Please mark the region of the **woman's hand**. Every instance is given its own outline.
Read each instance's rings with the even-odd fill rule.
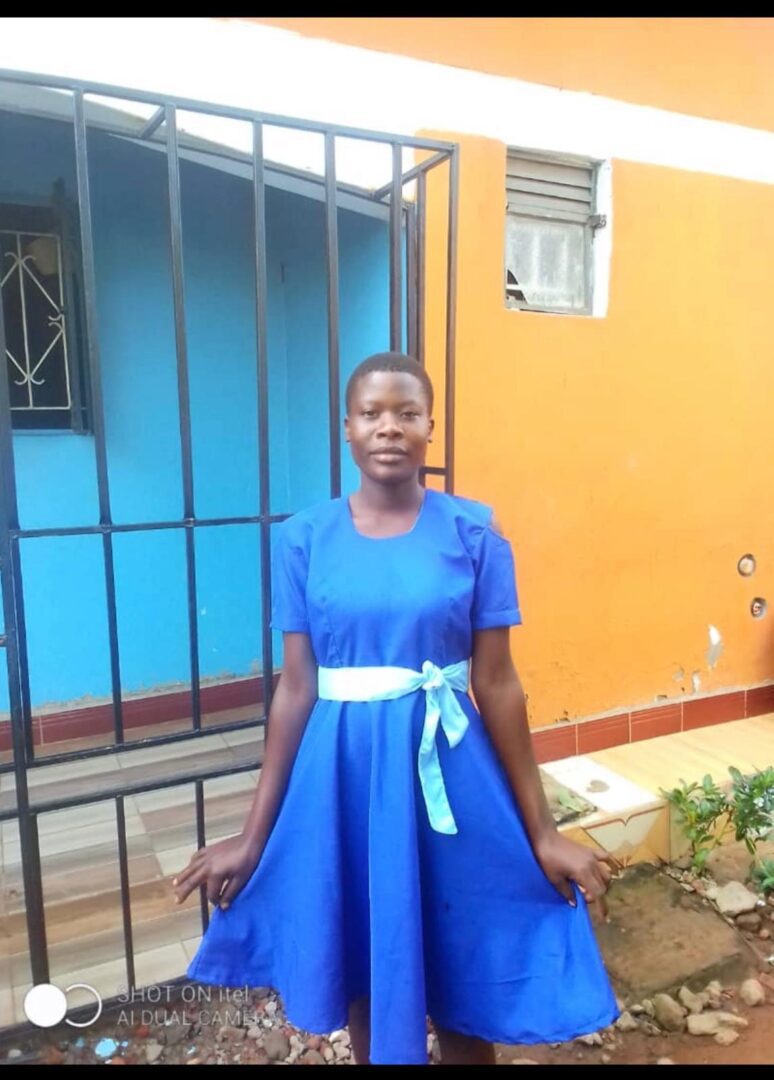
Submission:
[[[172,880],[177,895],[176,902],[181,903],[198,887],[204,883],[209,902],[225,910],[245,884],[257,866],[260,858],[260,852],[240,835],[198,850],[192,857],[187,867]]]
[[[534,851],[537,859],[548,879],[574,907],[575,898],[572,886],[573,881],[578,885],[587,902],[601,901],[602,915],[607,918],[607,908],[604,899],[612,874],[611,864],[615,862],[608,853],[592,849],[568,839],[557,832],[551,832],[534,844]]]

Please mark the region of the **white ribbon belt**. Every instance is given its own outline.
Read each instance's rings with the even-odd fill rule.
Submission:
[[[407,668],[388,666],[328,668],[318,667],[318,695],[320,699],[344,701],[374,701],[398,698],[422,689],[426,696],[426,711],[418,758],[418,770],[431,827],[436,831],[447,834],[456,834],[458,830],[450,808],[442,775],[436,742],[439,719],[451,748],[455,747],[465,734],[469,721],[452,691],[467,691],[470,661],[466,660],[441,668],[426,659],[420,672]]]

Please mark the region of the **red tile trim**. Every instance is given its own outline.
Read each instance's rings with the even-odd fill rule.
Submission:
[[[573,756],[577,755],[577,724],[560,725],[553,729],[540,731],[533,733],[533,744],[535,756],[538,764]]]
[[[607,717],[578,724],[578,753],[583,754],[605,749],[629,742],[629,712],[615,716]]]
[[[634,742],[670,734],[679,733],[682,729],[682,702],[646,709],[638,710],[631,713],[631,741]]]
[[[728,721],[738,720],[745,717],[745,691],[732,692],[683,702],[683,730],[687,731]]]
[[[746,690],[746,709],[745,713],[746,717],[752,717],[774,712],[774,684],[757,687]]]

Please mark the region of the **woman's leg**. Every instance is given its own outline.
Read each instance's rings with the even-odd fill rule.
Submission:
[[[356,1064],[370,1064],[369,1058],[370,1042],[370,999],[367,995],[351,1003],[349,1009],[349,1030],[352,1055]]]
[[[443,1029],[434,1024],[440,1047],[442,1064],[481,1064],[492,1065],[496,1064],[493,1044],[474,1037]]]

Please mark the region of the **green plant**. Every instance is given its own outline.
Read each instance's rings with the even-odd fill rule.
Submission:
[[[695,782],[689,784],[681,779],[680,786],[668,791],[662,789],[662,793],[677,812],[682,829],[691,846],[691,862],[695,872],[702,873],[712,849],[720,844],[729,824],[731,810],[726,793],[715,784],[708,773],[700,784]]]
[[[758,887],[761,892],[766,893],[774,891],[774,857],[769,856],[765,856],[752,865],[750,873],[752,879]]]
[[[758,844],[774,830],[774,767],[770,767],[745,776],[736,768],[730,766],[729,771],[733,784],[733,794],[731,804],[731,821],[735,830],[736,839],[744,842],[749,852],[755,860]]]

